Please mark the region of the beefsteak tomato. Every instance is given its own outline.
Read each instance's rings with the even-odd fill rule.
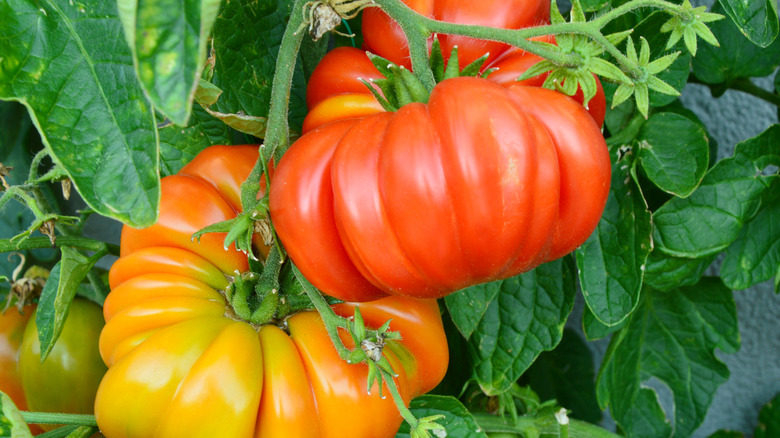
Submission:
[[[439,297],[471,285],[509,277],[569,253],[585,241],[597,225],[607,199],[610,177],[610,162],[606,144],[598,126],[582,106],[562,94],[548,89],[515,85],[505,88],[485,79],[460,77],[443,81],[434,88],[427,104],[411,103],[394,112],[382,112],[365,117],[340,120],[312,130],[293,144],[277,165],[270,189],[270,212],[275,229],[293,261],[315,286],[335,297],[347,300],[372,300],[387,294],[415,297]]]
[[[99,305],[77,297],[72,303],[62,331],[55,345],[45,361],[41,363],[40,346],[35,317],[37,310],[35,305],[26,305],[21,313],[13,308],[6,311],[0,318],[0,390],[8,394],[20,409],[41,412],[53,412],[83,414],[93,414],[95,395],[100,381],[106,370],[98,351],[98,340],[100,331],[104,324],[102,313]],[[55,425],[39,425],[46,430],[53,429]],[[33,425],[33,432],[38,429]]]
[[[107,438],[222,437],[393,437],[402,419],[390,397],[381,398],[374,387],[369,395],[366,387],[368,367],[364,364],[349,364],[339,358],[316,311],[299,312],[279,324],[258,327],[237,319],[223,294],[231,276],[247,271],[246,254],[223,246],[224,234],[205,234],[199,243],[189,237],[203,226],[234,217],[240,210],[239,189],[258,156],[257,146],[241,146],[216,146],[206,149],[176,175],[163,178],[159,222],[146,229],[123,228],[120,257],[111,268],[109,279],[112,290],[105,302],[104,315],[107,322],[100,338],[100,351],[109,369],[99,388],[95,408],[98,424]],[[432,388],[443,378],[448,362],[447,346],[437,302],[393,297],[359,305],[366,326],[377,327],[392,318],[390,329],[402,332],[403,341],[389,341],[384,351],[397,374],[396,382],[405,401]],[[344,303],[333,306],[337,314],[352,316],[356,304]],[[350,344],[349,335],[341,333],[343,341]]]

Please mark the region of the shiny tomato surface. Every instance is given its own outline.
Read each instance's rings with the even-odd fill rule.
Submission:
[[[581,105],[557,92],[543,88],[514,85],[505,88],[486,79],[456,78],[443,81],[433,89],[428,104],[411,103],[394,112],[382,112],[362,117],[340,120],[317,127],[298,140],[279,162],[270,189],[271,216],[275,229],[293,261],[313,284],[330,295],[350,301],[371,300],[387,294],[422,298],[440,297],[474,284],[510,277],[571,252],[585,241],[599,221],[609,191],[610,163],[606,145],[598,125]]]
[[[402,419],[390,397],[381,398],[376,387],[367,392],[367,365],[349,364],[339,358],[316,311],[299,312],[278,325],[254,326],[235,317],[223,293],[233,275],[247,271],[246,255],[232,248],[223,248],[224,235],[204,235],[199,244],[188,237],[205,225],[233,217],[240,211],[239,184],[247,177],[258,156],[257,146],[214,146],[201,153],[177,175],[163,178],[159,222],[143,230],[123,228],[121,255],[110,271],[111,292],[104,305],[106,324],[100,338],[100,353],[110,369],[100,385],[95,408],[98,424],[107,438],[224,437],[394,437]],[[390,329],[401,332],[403,341],[390,341],[384,351],[397,374],[396,382],[405,401],[432,388],[442,379],[448,364],[447,346],[437,302],[392,297],[359,305],[366,325],[375,328],[392,318]],[[333,309],[344,316],[353,315],[355,304],[338,304]],[[346,332],[341,335],[346,344],[351,342]]]

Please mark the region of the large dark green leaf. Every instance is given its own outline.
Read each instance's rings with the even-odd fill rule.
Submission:
[[[653,235],[656,248],[667,254],[679,257],[698,258],[718,253],[737,239],[743,225],[756,214],[761,204],[761,198],[773,179],[777,179],[777,173],[766,175],[763,170],[768,166],[780,164],[780,125],[774,125],[758,136],[738,144],[733,157],[722,160],[708,172],[697,189],[687,198],[674,198],[665,204],[653,214],[654,231]]]
[[[702,44],[692,64],[694,73],[698,79],[709,84],[723,84],[727,86],[736,79],[742,77],[763,77],[772,73],[780,64],[780,41],[776,41],[764,48],[752,44],[731,20],[725,19],[709,24],[712,31],[720,43],[720,47]],[[763,0],[749,2],[755,4],[761,4]],[[723,12],[717,6],[713,10]],[[740,0],[734,3],[742,3]]]
[[[286,23],[289,17],[292,2],[288,0],[275,1],[271,0],[237,0],[224,3],[214,25],[214,54],[216,62],[212,82],[224,92],[212,109],[224,114],[236,114],[240,113],[250,116],[267,118],[270,104],[270,96],[277,55]],[[306,111],[305,102],[305,84],[301,67],[299,62],[294,79],[290,103],[291,126],[299,131]]]
[[[630,176],[630,154],[618,159],[618,147],[611,147],[612,171],[610,191],[604,212],[596,229],[586,242],[576,252],[576,256],[581,288],[588,306],[598,320],[609,326],[617,324],[627,317],[637,304],[642,282],[644,265],[652,246],[650,238],[651,233],[650,216],[641,193]]]
[[[155,108],[170,119],[175,124],[183,126],[188,122],[195,89],[206,59],[207,40],[220,5],[220,0],[157,0],[153,1],[133,0],[119,0],[117,3],[126,38],[131,49],[138,78]]]
[[[715,258],[715,255],[699,258],[686,258],[670,256],[659,251],[653,251],[648,258],[645,273],[645,283],[659,290],[667,291],[682,286],[689,286],[697,283],[707,268],[711,265]]]
[[[433,436],[445,436],[449,438],[485,438],[488,436],[479,427],[471,414],[456,398],[448,396],[424,395],[411,400],[410,409],[417,419],[437,415],[444,415],[444,418],[437,420],[437,423],[446,428],[446,433],[440,430],[435,432]],[[395,437],[398,438],[406,438],[410,437],[409,424],[404,421]]]
[[[707,134],[700,125],[679,114],[663,112],[652,115],[642,127],[638,136],[639,146],[639,160],[648,178],[657,186],[667,192],[680,197],[687,197],[697,187],[707,170],[709,159],[709,148]]]
[[[721,269],[720,274],[725,284],[734,289],[741,290],[770,279],[780,274],[780,180],[776,179],[769,189],[765,194],[761,207],[755,217],[743,227],[735,241],[728,247]]]
[[[481,321],[490,304],[495,298],[501,290],[502,281],[481,284],[467,288],[452,294],[445,297],[445,301],[453,322],[465,339],[468,339]]]
[[[729,354],[739,349],[739,338],[735,305],[731,291],[717,279],[706,277],[697,285],[664,292],[649,289],[643,290],[642,301],[632,315],[626,327],[613,336],[600,370],[597,385],[597,395],[602,408],[609,407],[612,416],[629,437],[688,437],[702,422],[717,389],[729,376],[728,368],[713,354],[716,347]],[[674,404],[673,410],[667,411],[670,417],[666,417],[654,390],[646,386],[647,382],[654,379],[661,381],[671,392]]]
[[[484,392],[489,395],[497,395],[507,390],[531,364],[542,351],[554,348],[561,338],[565,321],[572,309],[576,286],[573,263],[567,257],[540,266],[528,273],[499,282],[499,292],[489,304],[481,320],[469,339],[469,350],[477,381]]]
[[[209,146],[218,144],[227,145],[232,144],[232,132],[224,123],[208,114],[200,105],[195,105],[186,128],[170,125],[159,129],[161,166],[160,171],[163,176],[175,174],[201,151]]]
[[[159,177],[157,171],[157,146],[154,117],[136,80],[129,50],[121,36],[122,31],[115,4],[108,2],[73,3],[66,0],[51,0],[36,2],[29,0],[8,0],[0,4],[0,57],[0,99],[21,101],[27,107],[55,161],[63,166],[87,204],[101,214],[115,218],[134,226],[148,226],[156,221],[159,196]]]
[[[744,35],[754,43],[762,47],[766,47],[774,41],[777,37],[779,29],[777,4],[776,0],[754,0],[750,1],[738,0],[719,0],[719,3],[728,15],[739,28]]]

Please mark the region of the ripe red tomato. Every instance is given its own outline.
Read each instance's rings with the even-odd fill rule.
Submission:
[[[369,300],[388,294],[416,297],[439,297],[474,284],[510,277],[568,253],[584,242],[596,226],[607,199],[610,177],[610,161],[605,141],[592,117],[578,103],[555,91],[515,85],[505,88],[480,78],[453,78],[436,85],[427,104],[412,103],[393,113],[383,112],[361,118],[345,119],[316,128],[292,145],[277,166],[270,190],[271,221],[293,261],[313,284],[330,295],[347,300]]]
[[[123,228],[121,256],[110,271],[111,292],[104,305],[105,327],[100,338],[100,353],[110,368],[99,388],[94,410],[101,430],[109,438],[138,437],[387,437],[393,437],[402,419],[390,397],[380,398],[376,387],[366,393],[367,365],[347,363],[339,358],[316,311],[303,311],[276,325],[254,326],[238,319],[223,294],[231,276],[247,271],[246,255],[232,248],[223,248],[224,235],[204,235],[199,244],[188,237],[205,225],[234,217],[240,209],[238,186],[248,175],[258,155],[256,146],[214,146],[201,153],[177,175],[163,178],[159,222],[143,230]],[[443,378],[448,362],[447,344],[436,302],[393,297],[359,305],[367,326],[376,328],[391,318],[391,329],[402,333],[403,341],[389,341],[384,351],[397,374],[396,382],[405,401],[430,390]],[[353,315],[355,304],[334,305],[335,312],[347,316]],[[342,332],[342,339],[349,345],[349,336]]]
[[[106,370],[98,351],[98,337],[103,324],[103,317],[99,306],[87,300],[76,298],[72,303],[63,329],[56,343],[45,362],[41,363],[40,346],[35,318],[37,310],[35,305],[26,305],[21,314],[13,307],[0,316],[0,390],[9,395],[19,409],[41,412],[56,412],[80,414],[92,414],[97,387]],[[55,425],[40,425],[45,430],[54,429]],[[36,425],[30,425],[33,432],[40,431]]]
[[[461,24],[481,25],[501,28],[516,29],[549,23],[550,3],[544,0],[403,0],[406,5],[420,14],[437,20]],[[405,36],[399,26],[379,8],[368,8],[363,11],[362,24],[363,37],[366,49],[379,55],[399,65],[411,68],[408,48]],[[458,49],[460,68],[464,67],[489,52],[488,63],[510,47],[502,43],[459,36],[458,35],[437,35],[443,51],[447,56],[456,45]]]

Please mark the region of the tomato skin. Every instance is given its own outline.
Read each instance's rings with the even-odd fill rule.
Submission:
[[[286,319],[289,334],[272,324],[258,328],[231,318],[232,313],[220,291],[226,284],[225,276],[240,272],[245,263],[229,249],[180,239],[195,225],[229,214],[206,204],[219,201],[221,184],[168,184],[166,180],[182,180],[183,176],[163,178],[160,219],[156,226],[141,230],[123,229],[122,254],[110,271],[111,290],[103,310],[107,322],[100,338],[100,353],[109,367],[98,391],[94,412],[102,432],[109,438],[136,437],[341,437],[393,437],[402,419],[390,397],[380,398],[377,391],[366,393],[367,365],[351,365],[339,358],[316,311],[304,311]],[[368,327],[378,327],[392,316],[391,329],[402,332],[404,340],[391,342],[385,351],[398,376],[396,381],[405,400],[432,389],[445,375],[448,358],[445,336],[436,302],[391,297],[359,305]],[[216,154],[224,160],[249,161],[223,170],[232,174],[218,178],[230,180],[245,179],[257,157],[257,146],[220,148]],[[208,149],[182,170],[191,178],[201,180],[215,151]],[[354,303],[335,306],[337,312],[347,317],[354,313]],[[341,332],[344,343],[351,345],[351,337]],[[126,247],[125,232],[133,237]],[[196,207],[185,203],[197,199]]]
[[[550,3],[544,0],[483,0],[479,1],[459,0],[403,0],[410,8],[423,15],[437,20],[462,24],[482,25],[501,28],[516,29],[549,23]],[[367,49],[399,65],[411,68],[408,48],[405,37],[399,26],[379,8],[369,8],[363,11],[362,25],[364,42]],[[445,58],[448,58],[454,46],[458,47],[459,62],[461,69],[486,53],[489,53],[488,62],[493,60],[510,46],[492,41],[474,39],[462,36],[442,34],[438,36]]]
[[[25,396],[30,410],[42,412],[62,412],[82,414],[92,414],[94,410],[94,399],[100,381],[106,371],[106,367],[100,357],[98,349],[99,334],[104,324],[101,308],[93,302],[76,297],[72,302],[62,331],[47,359],[42,364],[40,358],[40,346],[35,318],[36,309],[26,327],[20,354],[19,364]],[[48,431],[56,426],[42,425]]]
[[[24,396],[19,365],[19,352],[23,339],[25,328],[35,308],[35,305],[26,305],[21,313],[14,307],[7,309],[0,317],[0,390],[8,395],[20,410],[27,410],[27,402]]]
[[[314,285],[338,299],[347,294],[349,300],[372,299],[381,293],[420,298],[440,297],[471,285],[509,277],[566,254],[584,242],[596,226],[606,202],[610,177],[609,155],[601,132],[586,110],[569,98],[552,90],[514,85],[507,88],[479,78],[453,78],[436,85],[427,104],[412,103],[391,114],[386,112],[324,125],[303,136],[287,152],[277,166],[270,193],[271,216],[277,232],[293,261]],[[349,289],[342,281],[361,285]]]

